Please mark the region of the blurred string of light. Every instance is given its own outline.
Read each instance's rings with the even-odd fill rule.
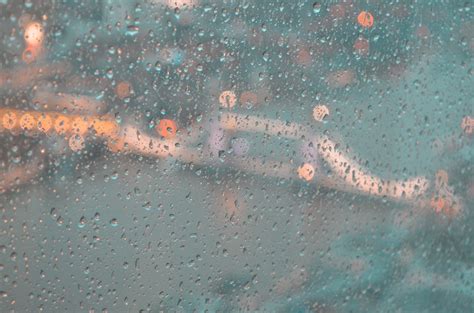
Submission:
[[[186,146],[181,143],[185,141],[177,137],[177,126],[173,120],[162,119],[155,129],[160,137],[151,136],[132,126],[120,126],[111,115],[84,116],[51,112],[27,111],[2,108],[0,112],[0,131],[6,131],[14,135],[21,134],[34,137],[40,134],[65,136],[70,148],[76,152],[85,148],[86,137],[105,139],[111,152],[128,152],[151,157],[166,158],[171,157],[186,163],[209,165],[213,163],[205,155],[191,145]],[[246,158],[230,158],[226,164],[249,172],[290,179],[298,178],[309,182],[314,180],[320,185],[342,190],[389,198],[402,202],[415,200],[426,195],[430,182],[423,177],[413,178],[400,181],[392,180],[385,181],[366,172],[338,150],[337,145],[326,138],[314,140],[313,145],[333,169],[336,175],[332,178],[325,176],[318,164],[302,163],[297,169],[290,163],[278,162],[268,168],[269,160],[253,160]],[[261,132],[273,136],[295,139],[318,138],[302,125],[264,118],[258,118],[228,112],[221,114],[219,118],[223,130],[234,131]],[[451,211],[460,204],[450,189],[444,184],[437,190],[443,190],[441,197],[435,194],[428,203],[438,211]],[[465,118],[462,122],[466,130],[472,130],[473,119]],[[316,113],[318,118],[326,115],[327,110],[317,108],[324,111]]]
[[[180,144],[175,138],[178,132],[178,126],[175,120],[169,119],[161,119],[156,127],[159,137],[148,135],[139,129],[122,125],[111,116],[107,115],[84,116],[50,112],[26,111],[5,108],[2,112],[1,118],[2,128],[14,135],[20,134],[35,137],[41,134],[48,136],[52,134],[66,137],[70,148],[75,151],[81,151],[85,146],[87,137],[97,137],[106,140],[111,151],[115,152],[126,151],[149,156],[160,157],[172,157],[180,159],[184,162],[208,164],[209,160],[203,159],[202,155]],[[358,170],[363,179],[358,177],[355,182],[351,182],[351,178],[345,172],[346,168],[337,168],[339,165],[333,159],[332,163],[343,182],[325,178],[316,165],[303,162],[299,167],[289,163],[273,169],[273,175],[288,178],[297,178],[307,181],[312,181],[316,177],[317,183],[328,187],[392,198],[396,200],[405,200],[420,192],[404,193],[399,191],[405,190],[406,182],[400,181],[384,181]],[[298,139],[302,137],[299,131],[306,135],[313,137],[302,125],[248,115],[244,116],[224,114],[227,118],[227,125],[220,125],[228,131],[248,131],[261,132],[278,137],[286,136],[292,139]],[[26,63],[30,63],[40,58],[43,51],[44,31],[39,22],[32,21],[26,24],[24,38],[26,48],[22,58]],[[358,14],[356,20],[363,32],[372,28],[377,21],[372,12],[369,11],[370,4],[368,0],[365,7]],[[232,109],[236,101],[236,95],[230,91],[224,91],[221,95],[221,101],[227,109]],[[315,120],[322,121],[329,113],[328,108],[323,106],[313,112]],[[241,160],[233,160],[227,165],[243,168],[250,172],[257,171],[255,167],[250,167]],[[116,91],[119,98],[127,98],[131,87],[118,84]],[[326,157],[338,160],[335,152]],[[259,173],[272,175],[271,169]],[[365,179],[375,186],[365,186],[368,182],[360,183]],[[394,192],[388,189],[397,186],[399,190]],[[266,160],[259,160],[256,164],[264,164]],[[329,144],[329,150],[337,146]],[[259,127],[255,127],[257,123],[261,123]],[[359,167],[356,163],[353,168]]]

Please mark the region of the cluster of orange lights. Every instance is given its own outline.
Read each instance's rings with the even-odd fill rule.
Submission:
[[[77,139],[86,137],[92,129],[94,134],[101,137],[112,139],[117,138],[119,130],[117,123],[108,116],[91,116],[69,115],[52,112],[45,112],[27,111],[8,109],[0,109],[0,129],[8,130],[13,133],[25,132],[29,134],[34,133],[41,133],[50,134],[55,133],[63,136]]]
[[[70,148],[75,151],[81,150],[85,145],[85,137],[94,136],[107,140],[110,151],[121,151],[124,145],[125,140],[120,134],[120,127],[111,115],[91,115],[87,116],[47,112],[27,111],[4,108],[0,110],[0,131],[7,130],[14,134],[24,133],[28,135],[39,133],[60,135],[68,139]],[[23,57],[25,62],[33,61],[42,53],[45,38],[43,26],[40,22],[30,21],[23,24],[24,32],[25,49]],[[344,87],[356,81],[354,71],[342,70],[330,74],[326,80],[331,87]],[[176,122],[171,119],[160,119],[155,128],[156,133],[163,139],[172,139],[176,137],[178,129]],[[303,163],[296,170],[297,177],[305,181],[312,181],[317,173],[317,169],[311,163]],[[220,105],[225,108],[232,109],[238,102],[236,93],[231,90],[224,90],[218,97]],[[356,19],[358,25],[364,29],[371,29],[374,25],[375,19],[371,12],[361,10]],[[368,56],[370,47],[369,40],[360,35],[353,44],[354,52],[360,56]],[[129,98],[133,91],[130,82],[122,81],[115,87],[115,93],[119,99]],[[452,205],[445,197],[433,197],[430,204],[437,212],[449,210]],[[314,120],[321,122],[331,114],[327,105],[319,104],[312,111]],[[257,94],[246,90],[240,97],[241,104],[256,105],[259,101]],[[466,134],[473,134],[474,120],[470,117],[464,117],[461,126]],[[196,1],[169,1],[169,5],[178,6],[194,5]],[[334,14],[343,14],[334,9]],[[310,53],[306,57],[311,58]]]
[[[0,131],[5,130],[9,131],[14,134],[23,133],[30,135],[37,133],[55,134],[69,138],[69,144],[71,148],[76,151],[84,146],[84,138],[90,135],[92,135],[109,140],[109,146],[113,149],[114,145],[121,142],[119,134],[120,128],[116,121],[110,116],[106,115],[92,115],[88,116],[78,115],[63,114],[55,112],[47,112],[27,111],[11,109],[0,109]],[[167,119],[161,119],[156,128],[157,133],[166,139],[170,139],[175,137],[177,132],[177,125],[173,120]]]

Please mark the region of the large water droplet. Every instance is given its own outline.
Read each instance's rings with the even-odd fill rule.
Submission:
[[[139,27],[135,25],[130,25],[126,27],[128,28],[127,29],[125,34],[127,35],[125,36],[133,36],[137,35],[139,31]]]
[[[320,13],[321,9],[321,4],[319,2],[315,2],[313,5],[313,13],[317,14]]]

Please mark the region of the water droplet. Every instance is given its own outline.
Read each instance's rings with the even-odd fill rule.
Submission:
[[[320,13],[321,9],[321,4],[319,2],[315,2],[313,5],[313,13],[317,14]]]
[[[58,210],[56,208],[52,208],[50,211],[50,214],[53,219],[57,219],[58,217]]]
[[[146,210],[148,211],[151,210],[151,204],[150,202],[146,202],[142,207]]]
[[[133,36],[137,35],[139,31],[139,27],[135,25],[130,25],[126,27],[128,28],[127,29],[125,34],[127,35],[125,36]]]
[[[79,224],[78,222],[78,226],[79,228],[83,228],[85,227],[87,223],[87,220],[83,215],[80,219]]]
[[[112,79],[114,75],[113,76],[113,71],[112,69],[108,69],[106,72],[106,77],[110,79]]]
[[[96,212],[94,216],[94,220],[97,221],[101,220],[100,219],[100,213]]]
[[[162,70],[162,66],[160,62],[158,60],[155,64],[155,70],[159,72]]]

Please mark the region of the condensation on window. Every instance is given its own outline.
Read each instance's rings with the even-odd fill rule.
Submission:
[[[474,307],[474,248],[474,161],[474,5],[473,1],[414,0],[240,0],[0,0],[0,312],[296,312],[338,313],[377,312],[471,312]]]

